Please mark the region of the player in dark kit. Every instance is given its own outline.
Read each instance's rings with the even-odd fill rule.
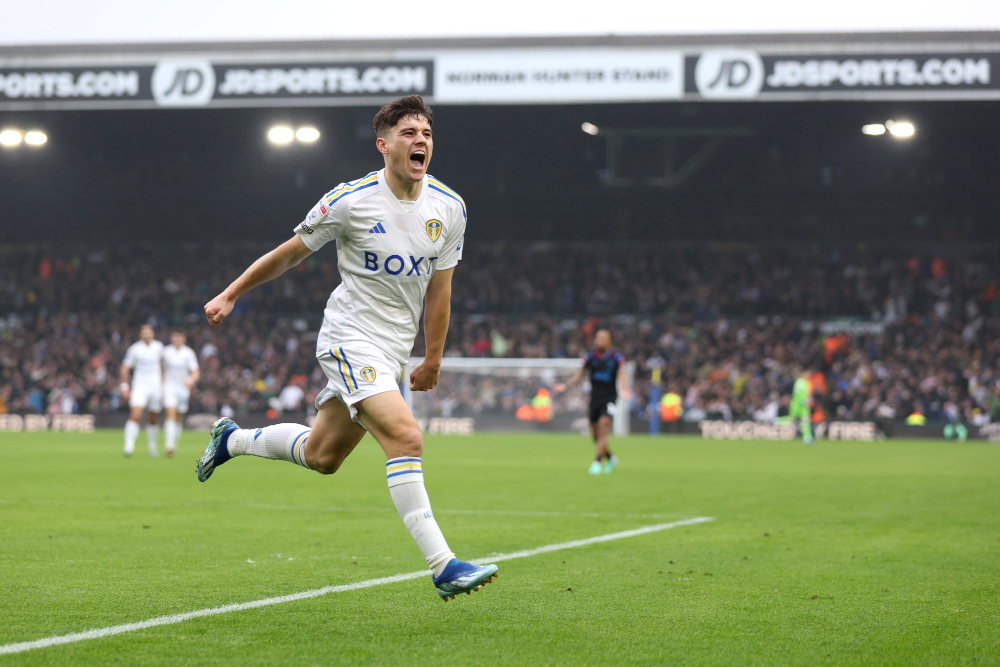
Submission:
[[[608,330],[600,330],[595,334],[594,343],[595,349],[587,354],[584,358],[583,366],[568,383],[555,385],[555,391],[562,392],[581,381],[586,373],[590,374],[591,393],[588,413],[592,436],[596,449],[596,457],[589,469],[589,473],[594,475],[611,473],[618,464],[618,458],[609,451],[608,444],[608,437],[612,424],[611,412],[619,394],[627,398],[622,371],[625,357],[611,349],[612,339]]]

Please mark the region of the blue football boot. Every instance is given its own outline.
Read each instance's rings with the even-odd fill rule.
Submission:
[[[471,594],[473,591],[477,591],[498,576],[498,567],[494,564],[479,566],[453,558],[439,577],[434,577],[433,581],[439,595],[446,603],[461,593]]]
[[[223,464],[231,458],[226,443],[229,434],[240,428],[235,422],[228,418],[220,418],[213,423],[210,442],[197,462],[197,477],[200,482],[206,482],[217,467]]]

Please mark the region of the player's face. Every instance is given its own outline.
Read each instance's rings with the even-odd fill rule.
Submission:
[[[604,330],[599,330],[596,334],[594,339],[597,350],[603,353],[609,349],[611,345],[611,338],[610,333]]]
[[[401,119],[389,132],[386,138],[378,138],[377,147],[385,156],[387,166],[402,182],[415,183],[422,180],[427,171],[432,156],[433,142],[431,126],[424,116],[412,116]]]
[[[140,330],[140,340],[145,343],[149,343],[153,340],[154,336],[154,332],[152,327],[147,326],[143,326]]]
[[[176,347],[182,347],[186,342],[186,336],[182,333],[178,333],[176,332],[171,335],[171,343]]]

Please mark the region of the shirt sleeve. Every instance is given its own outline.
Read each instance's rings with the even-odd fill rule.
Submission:
[[[445,244],[437,260],[436,268],[442,270],[452,268],[462,259],[462,250],[464,246],[464,241],[466,226],[466,220],[464,210],[455,210],[450,223],[446,232]]]
[[[192,372],[199,369],[199,363],[197,357],[192,350],[188,353],[188,358],[187,371]]]
[[[336,189],[323,197],[309,212],[305,218],[295,229],[295,233],[299,235],[305,245],[311,250],[316,251],[328,242],[336,240],[341,234],[347,225],[347,206],[343,204],[336,205],[328,203],[333,197]]]
[[[126,368],[134,369],[136,363],[134,349],[134,345],[129,347],[126,353],[122,363]]]

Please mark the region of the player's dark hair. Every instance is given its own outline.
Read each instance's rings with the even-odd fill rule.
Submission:
[[[422,97],[418,95],[409,95],[397,99],[387,104],[374,116],[373,125],[376,135],[380,137],[385,138],[390,130],[405,118],[422,116],[426,118],[429,125],[433,126],[433,110],[426,105]]]

